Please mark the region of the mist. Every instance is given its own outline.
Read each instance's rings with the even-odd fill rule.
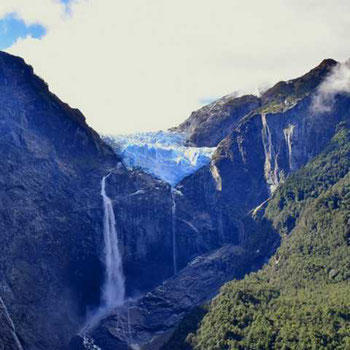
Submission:
[[[331,112],[333,107],[336,95],[341,94],[350,94],[350,59],[349,59],[343,63],[340,63],[335,66],[332,71],[322,83],[319,87],[316,94],[313,99],[312,104],[312,111],[315,113],[324,113]]]

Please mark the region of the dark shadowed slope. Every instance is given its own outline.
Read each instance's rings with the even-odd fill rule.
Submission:
[[[99,186],[101,176],[118,162],[117,158],[92,129],[88,127],[81,113],[69,107],[48,91],[47,85],[33,74],[32,68],[26,65],[22,59],[4,53],[0,53],[0,213],[1,246],[0,269],[0,293],[7,316],[1,313],[14,327],[19,343],[26,349],[61,349],[77,327],[80,318],[84,316],[85,306],[99,303],[99,287],[103,273],[98,251],[100,243],[101,217]],[[7,349],[11,346],[6,335],[0,334],[0,344]],[[8,332],[2,326],[0,332]]]
[[[219,248],[226,244],[232,244],[242,249],[261,256],[260,267],[279,241],[274,238],[274,229],[271,222],[266,218],[260,222],[252,219],[252,213],[257,213],[292,173],[297,171],[322,152],[337,132],[339,124],[350,119],[350,100],[348,95],[336,95],[332,112],[320,114],[311,110],[312,99],[319,85],[328,75],[335,65],[335,61],[327,60],[302,77],[285,83],[279,83],[265,96],[266,104],[258,107],[239,119],[233,131],[220,142],[210,165],[203,168],[186,178],[176,186],[176,214],[175,218],[176,228],[176,251],[179,271],[197,256]],[[111,345],[120,338],[120,329],[106,319],[106,323],[113,339]],[[146,307],[150,318],[157,317],[159,308]],[[111,339],[109,335],[105,340],[101,330],[98,341],[103,344]],[[117,344],[122,349],[127,348],[128,338]],[[176,305],[168,310],[168,315],[177,314]],[[110,316],[115,320],[119,320],[118,311]],[[251,271],[253,265],[247,263],[246,272]],[[140,347],[147,350],[148,343]],[[283,86],[289,85],[287,93]],[[97,334],[91,333],[92,338]]]

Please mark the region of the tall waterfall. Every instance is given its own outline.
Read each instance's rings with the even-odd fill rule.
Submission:
[[[269,126],[267,122],[266,115],[262,113],[261,116],[263,129],[262,127],[262,140],[264,149],[265,157],[264,173],[265,177],[269,190],[271,195],[277,187],[279,183],[279,168],[276,154],[275,153],[272,142],[272,137],[271,132]]]
[[[114,308],[124,304],[125,294],[125,278],[123,273],[122,260],[119,248],[119,241],[116,226],[116,221],[113,209],[112,200],[106,195],[106,179],[111,175],[109,174],[102,178],[101,183],[101,191],[100,193],[103,199],[104,218],[103,219],[104,251],[105,279],[102,289],[101,305],[98,309],[89,315],[88,315],[86,323],[81,329],[80,334],[82,335],[87,349],[100,349],[93,344],[93,340],[86,336],[87,332],[92,329]]]
[[[172,208],[172,236],[173,256],[173,262],[174,274],[177,274],[177,262],[176,237],[176,208],[175,193],[175,189],[173,188],[171,188]]]
[[[103,227],[104,241],[104,260],[106,271],[106,276],[102,291],[102,300],[103,306],[108,310],[116,306],[120,306],[124,303],[125,293],[125,280],[123,272],[122,261],[121,255],[119,249],[119,242],[116,227],[116,221],[113,209],[112,200],[106,195],[106,180],[110,174],[109,174],[101,179],[101,195],[103,199],[104,215]]]

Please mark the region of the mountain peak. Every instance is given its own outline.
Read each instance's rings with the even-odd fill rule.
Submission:
[[[322,62],[314,69],[319,68],[329,67],[331,68],[338,64],[339,63],[335,60],[331,58],[329,58],[322,60]]]
[[[328,58],[323,60],[320,64],[302,76],[298,78],[287,81],[281,81],[265,92],[262,96],[263,104],[276,103],[283,101],[288,97],[294,99],[299,99],[309,94],[317,88],[338,62],[333,59]]]

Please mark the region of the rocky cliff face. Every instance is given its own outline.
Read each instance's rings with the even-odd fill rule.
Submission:
[[[190,117],[176,128],[171,130],[189,133],[188,142],[197,146],[202,147],[204,146],[211,147],[217,146],[220,141],[222,140],[232,132],[238,124],[239,120],[253,110],[257,108],[262,104],[258,97],[251,95],[237,97],[233,94],[224,97],[192,113]]]
[[[89,128],[80,112],[70,108],[49,92],[45,83],[33,74],[33,70],[18,58],[2,53],[0,57],[0,162],[1,176],[0,215],[1,239],[0,276],[1,316],[7,324],[18,348],[33,349],[45,348],[54,349],[62,348],[77,327],[87,305],[96,305],[99,301],[99,287],[103,272],[98,252],[101,227],[101,214],[99,192],[100,176],[119,161],[93,130]],[[6,349],[11,348],[7,336],[2,335],[6,328],[1,327],[0,343]]]
[[[184,195],[180,199],[178,220],[189,222],[191,226],[198,227],[201,233],[213,237],[220,244],[228,239],[239,245],[248,241],[242,219],[245,215],[268,199],[277,186],[285,180],[288,175],[304,165],[321,151],[334,134],[338,123],[349,118],[349,97],[345,95],[336,97],[332,111],[325,113],[314,113],[311,107],[313,97],[317,87],[330,72],[336,63],[332,60],[325,60],[317,67],[302,77],[288,82],[281,82],[263,94],[260,106],[243,117],[238,121],[234,131],[220,142],[213,156],[211,165],[202,169],[181,182],[177,187]],[[213,140],[216,136],[213,131]],[[187,233],[191,230],[187,227]],[[184,226],[182,232],[186,231]]]
[[[86,337],[78,336],[71,341],[71,349],[84,348],[84,342],[95,345],[102,349],[113,350],[134,348],[151,350],[160,348],[167,340],[183,317],[196,306],[200,305],[214,297],[220,287],[227,281],[237,278],[242,278],[247,270],[247,266],[251,266],[250,270],[255,270],[261,265],[262,254],[247,251],[237,246],[227,245],[211,253],[198,257],[180,272],[135,302],[128,302],[121,308],[117,309]]]
[[[155,287],[165,279],[173,275],[172,242],[172,206],[170,186],[148,175],[136,171],[131,173],[125,171],[124,167],[118,167],[108,179],[107,184],[107,193],[113,200],[114,211],[116,218],[116,226],[120,239],[120,244],[126,281],[127,295],[135,297]]]
[[[339,122],[349,120],[349,97],[344,95],[336,97],[334,107],[331,113],[314,113],[311,108],[312,100],[317,88],[337,63],[332,60],[325,60],[317,67],[302,77],[288,82],[281,82],[263,94],[259,99],[248,96],[234,103],[250,102],[245,112],[229,115],[226,104],[220,101],[195,113],[176,130],[189,132],[189,143],[200,145],[215,145],[222,136],[223,138],[219,143],[210,165],[203,168],[181,181],[176,187],[173,197],[176,208],[174,219],[176,230],[175,249],[177,253],[178,270],[184,269],[192,259],[228,244],[233,244],[252,253],[257,252],[266,258],[272,254],[278,243],[278,239],[270,225],[266,222],[258,227],[249,219],[250,215],[268,200],[279,184],[284,182],[288,175],[304,165],[324,148],[334,134]],[[116,311],[113,322],[106,321],[112,338],[103,343],[102,326],[96,332],[89,335],[93,338],[97,337],[104,348],[109,341],[118,343],[122,350],[132,340],[122,339],[115,322],[121,317]],[[145,307],[151,316],[156,314],[166,323],[166,318],[154,305]],[[228,130],[228,119],[232,128],[229,134],[223,136],[222,130]],[[135,324],[136,329],[141,329],[150,323],[143,324]],[[252,265],[246,264],[245,272],[252,270]],[[215,109],[215,114],[205,113],[211,108]],[[176,315],[176,305],[172,310]],[[179,276],[179,285],[183,284]],[[208,142],[198,141],[202,138]],[[225,117],[220,119],[221,112]],[[138,248],[134,253],[138,256]],[[261,265],[265,259],[260,259]],[[202,129],[199,125],[206,125]],[[148,345],[141,345],[146,349]],[[219,129],[222,124],[225,128]],[[154,336],[155,332],[149,331]]]
[[[172,274],[172,267],[167,264],[171,242],[171,204],[169,187],[141,172],[129,173],[114,153],[86,123],[82,114],[66,105],[50,93],[45,83],[33,74],[32,68],[26,65],[22,59],[0,53],[0,164],[1,174],[0,219],[2,253],[0,259],[0,319],[1,325],[0,348],[49,349],[63,349],[84,322],[86,311],[100,305],[100,290],[104,277],[104,268],[101,257],[103,252],[101,178],[111,171],[115,171],[108,179],[106,191],[114,196],[118,225],[123,243],[129,247],[124,251],[128,291],[147,290]],[[164,245],[159,247],[160,240]]]
[[[63,349],[84,322],[86,311],[99,305],[100,289],[104,279],[103,252],[101,178],[108,173],[113,172],[106,184],[106,191],[113,200],[126,277],[127,295],[135,295],[150,290],[173,274],[173,203],[170,186],[141,172],[128,172],[112,151],[86,123],[82,114],[66,105],[50,93],[45,83],[33,74],[32,68],[26,65],[22,59],[0,53],[0,147],[1,157],[0,164],[2,189],[0,207],[2,240],[1,244],[3,253],[0,259],[1,335],[0,345],[4,348],[45,349]],[[187,261],[194,255],[193,250]]]
[[[282,81],[266,91],[259,97],[252,95],[247,95],[238,97],[235,93],[226,96],[192,113],[190,117],[177,127],[170,130],[180,131],[188,133],[188,143],[200,146],[217,146],[222,140],[233,132],[243,118],[249,114],[267,110],[271,112],[281,110],[286,110],[305,97],[313,93],[328,74],[337,63],[337,62],[331,59],[325,59],[320,65],[301,77],[286,82]]]
[[[177,187],[181,195],[177,197],[177,207],[178,239],[183,255],[179,260],[185,266],[189,256],[226,243],[232,243],[245,246],[250,244],[250,236],[243,218],[251,211],[269,198],[272,193],[287,176],[301,167],[320,152],[334,134],[337,125],[340,121],[349,119],[349,98],[345,96],[337,96],[332,113],[314,113],[311,108],[312,100],[318,86],[328,75],[336,64],[334,60],[325,60],[317,67],[302,77],[288,82],[281,82],[263,94],[257,107],[232,123],[234,130],[219,143],[212,159],[211,165],[203,168],[183,180]],[[217,139],[216,129],[209,118],[202,118],[201,110],[195,113],[179,127],[185,130],[183,126],[206,124],[211,126],[202,133],[210,143]],[[188,127],[189,141],[198,136],[199,129]],[[227,107],[220,102],[214,105],[219,116],[221,104],[224,113]],[[221,118],[217,117],[215,123]]]
[[[106,349],[117,344],[121,350],[135,343],[157,349],[163,337],[168,336],[186,312],[214,295],[225,281],[259,268],[276,249],[279,239],[269,224],[257,227],[248,214],[267,200],[278,185],[291,173],[298,169],[320,152],[333,135],[337,124],[349,118],[350,98],[337,95],[333,113],[315,114],[310,109],[313,93],[336,63],[329,59],[301,78],[278,84],[260,97],[248,96],[234,98],[229,96],[196,112],[177,129],[189,133],[188,143],[200,146],[217,146],[211,163],[181,181],[175,188],[138,170],[128,171],[122,162],[87,124],[81,113],[62,103],[21,59],[2,53],[0,57],[0,161],[1,177],[0,224],[2,236],[1,245],[3,253],[0,258],[0,349],[64,349],[85,321],[86,311],[98,307],[105,270],[103,263],[103,208],[101,194],[101,178],[111,172],[106,181],[106,193],[112,201],[126,280],[127,295],[141,299],[128,305],[134,312],[130,323],[134,328],[128,333],[117,325],[126,323],[125,309],[115,311],[82,340],[78,337],[70,344],[75,349],[89,348],[94,341]],[[188,264],[201,255],[200,261]],[[188,298],[182,301],[184,292]]]

